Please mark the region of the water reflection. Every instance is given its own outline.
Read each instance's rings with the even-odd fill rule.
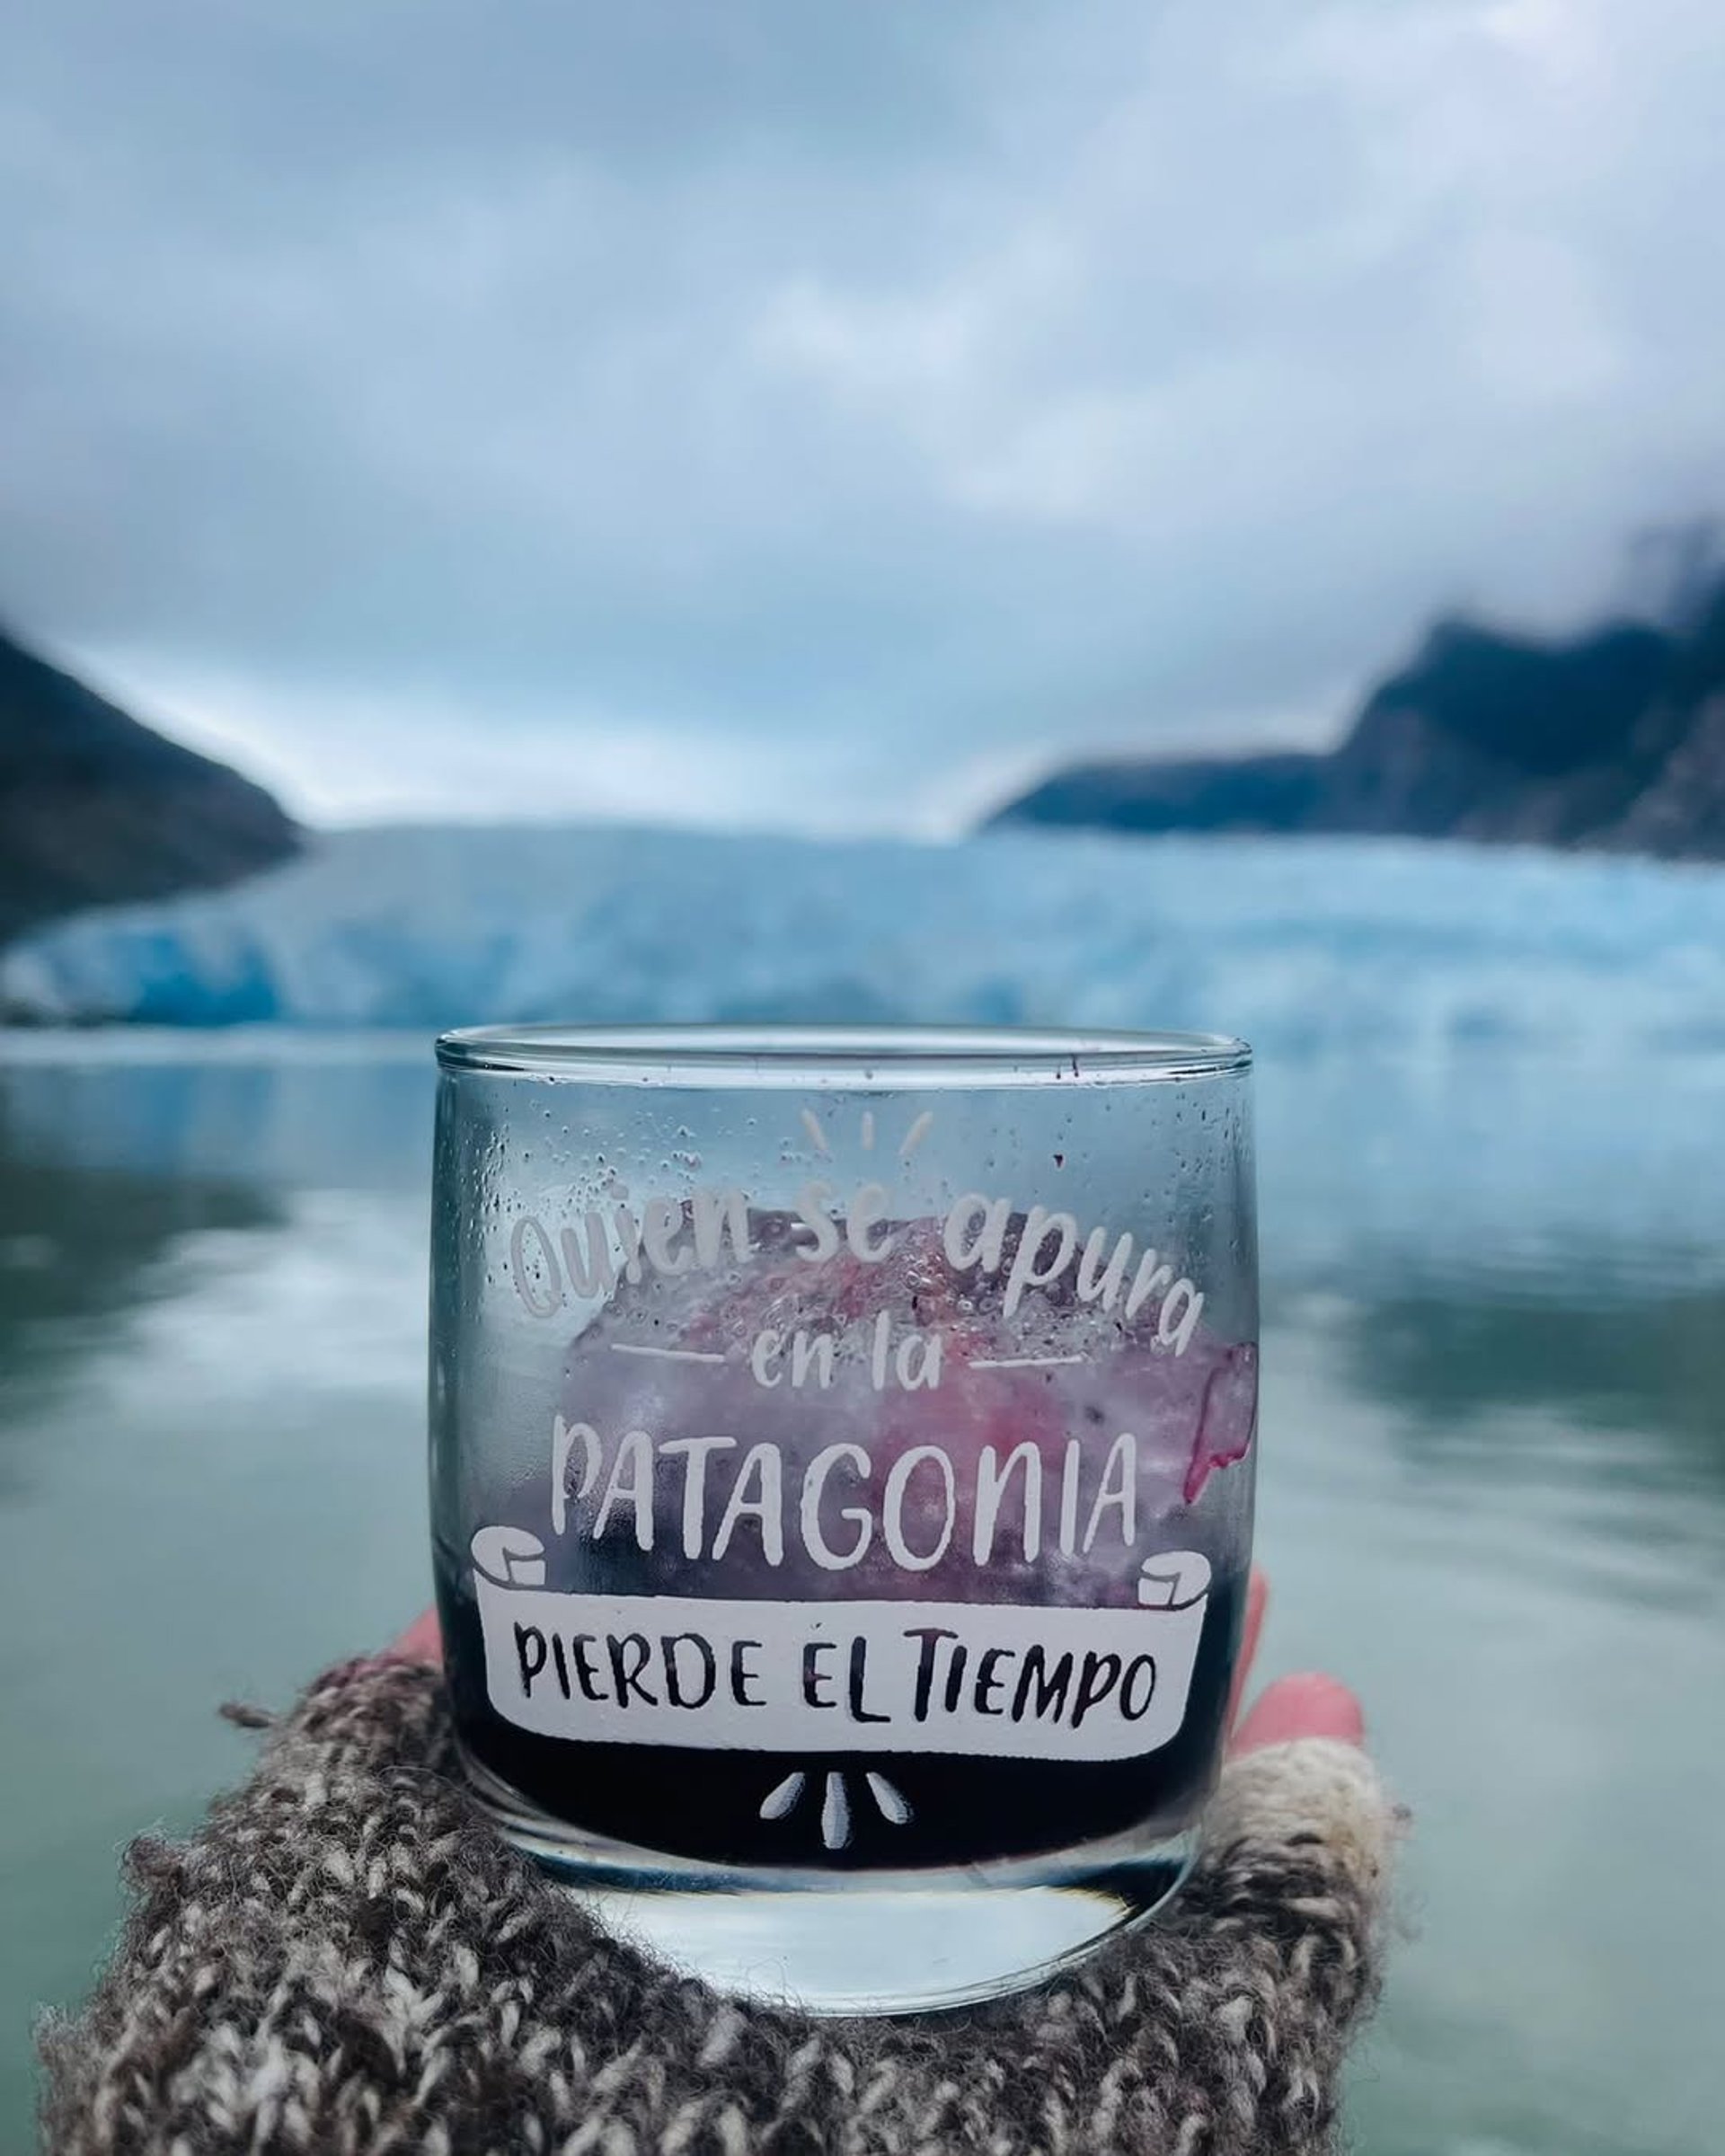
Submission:
[[[163,1268],[186,1238],[208,1233],[245,1233],[280,1224],[281,1206],[269,1190],[234,1178],[197,1173],[154,1172],[128,1166],[91,1167],[58,1157],[29,1127],[41,1118],[21,1116],[12,1085],[0,1084],[0,1387],[22,1379],[87,1345],[76,1321],[115,1318],[152,1295],[174,1292]]]
[[[1657,1493],[1698,1503],[1682,1526],[1718,1547],[1725,1507],[1725,1291],[1715,1288],[1606,1302],[1578,1297],[1492,1297],[1455,1284],[1447,1293],[1397,1294],[1352,1308],[1343,1327],[1349,1387],[1397,1410],[1390,1427],[1411,1456],[1438,1474],[1483,1476],[1495,1485],[1517,1477],[1591,1484],[1624,1496],[1623,1533],[1645,1498]]]
[[[7,1797],[0,1819],[0,2143],[24,2145],[31,2101],[28,2028],[36,2006],[81,1993],[117,1909],[115,1850],[151,1821],[190,1819],[208,1790],[243,1770],[244,1748],[213,1712],[225,1696],[282,1698],[318,1663],[386,1635],[426,1595],[422,1451],[428,1088],[422,1073],[378,1063],[332,1067],[116,1061],[111,1043],[74,1044],[51,1063],[40,1038],[0,1069],[0,1724],[6,1730]]]
[[[78,1171],[129,1171],[147,1178],[234,1180],[259,1190],[291,1188],[422,1188],[429,1166],[433,1071],[429,1038],[220,1035],[212,1037],[0,1035],[0,1144],[13,1160]]]

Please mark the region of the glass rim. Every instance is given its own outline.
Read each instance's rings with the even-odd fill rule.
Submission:
[[[842,1087],[868,1089],[1169,1083],[1237,1075],[1251,1069],[1252,1052],[1244,1040],[1216,1033],[1057,1028],[696,1024],[582,1025],[536,1023],[460,1028],[437,1037],[437,1062],[447,1072],[653,1086]]]

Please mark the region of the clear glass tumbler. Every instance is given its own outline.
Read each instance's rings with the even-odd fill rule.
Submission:
[[[441,1039],[432,1247],[431,1486],[437,1585],[460,1742],[475,1788],[507,1833],[662,1957],[731,1990],[832,2010],[905,2010],[978,2000],[1029,1982],[1155,1907],[1179,1884],[1216,1768],[1249,1568],[1257,1380],[1256,1261],[1247,1047],[1215,1037],[986,1031],[535,1028],[462,1031]]]

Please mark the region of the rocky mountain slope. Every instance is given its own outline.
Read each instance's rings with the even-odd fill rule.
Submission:
[[[1134,832],[1193,831],[1393,834],[1629,850],[1674,857],[1725,858],[1725,583],[1719,584],[1682,630],[1615,622],[1566,641],[1543,641],[1460,620],[1438,625],[1411,662],[1372,692],[1346,739],[1335,751],[1098,763],[1059,771],[998,812],[995,823],[1089,826]]]
[[[190,888],[224,884],[288,857],[299,844],[298,830],[269,794],[217,763],[160,736],[0,632],[0,942],[40,921],[91,905],[160,897]]]

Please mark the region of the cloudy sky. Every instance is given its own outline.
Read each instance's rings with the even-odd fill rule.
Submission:
[[[940,830],[1056,756],[1097,747],[1328,738],[1360,687],[1438,608],[1469,604],[1559,623],[1608,593],[1632,530],[1725,504],[1725,13],[1710,0],[62,0],[11,15],[0,101],[0,616],[185,737],[237,756],[312,817],[534,813]]]

